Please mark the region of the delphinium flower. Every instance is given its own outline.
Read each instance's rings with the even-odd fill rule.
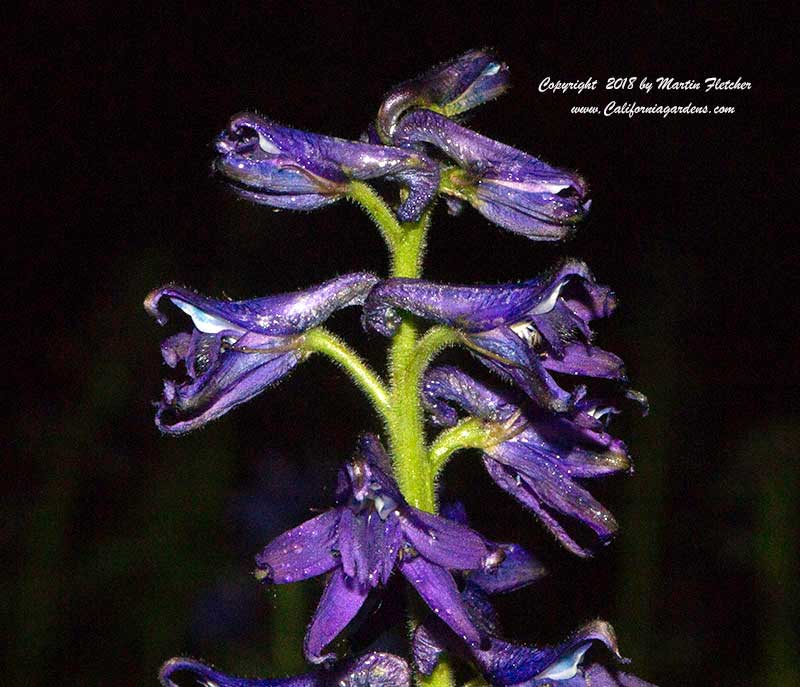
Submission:
[[[439,112],[448,117],[455,117],[506,92],[509,86],[509,76],[508,67],[497,59],[490,50],[471,50],[450,61],[434,67],[417,77],[397,85],[386,94],[377,115],[375,129],[380,141],[391,144],[398,120],[409,110],[423,108]]]
[[[332,668],[319,668],[311,672],[297,676],[282,678],[244,678],[227,675],[202,662],[190,658],[178,657],[169,660],[162,667],[159,674],[160,681],[164,687],[178,687],[174,680],[179,675],[191,675],[198,684],[210,687],[410,687],[410,672],[405,660],[393,655],[384,653],[370,653],[356,659],[352,659]]]
[[[321,652],[354,617],[373,588],[387,583],[396,566],[434,612],[461,638],[470,645],[479,646],[482,637],[461,606],[458,590],[449,570],[491,570],[503,559],[502,549],[491,546],[476,532],[454,521],[419,510],[408,505],[390,475],[389,460],[376,436],[363,435],[356,456],[339,472],[335,507],[276,538],[257,557],[257,578],[268,583],[278,584],[289,583],[332,572],[306,635],[304,646],[306,657],[314,663],[330,659]]]
[[[558,169],[533,156],[467,129],[448,118],[429,110],[417,110],[404,116],[397,125],[393,137],[394,144],[414,147],[420,144],[429,144],[457,165],[446,166],[442,174],[442,192],[452,197],[468,202],[490,221],[508,230],[536,240],[559,240],[568,236],[589,211],[588,186],[578,174]]]
[[[517,284],[458,286],[433,283],[419,279],[395,278],[382,281],[370,292],[364,308],[364,325],[388,336],[394,334],[401,320],[401,310],[431,321],[449,326],[461,333],[464,342],[483,364],[513,382],[544,407],[561,412],[570,410],[582,392],[581,388],[570,391],[563,389],[552,376],[552,372],[565,374],[625,381],[623,362],[615,355],[592,345],[593,334],[588,325],[592,320],[609,316],[615,308],[615,297],[608,287],[598,285],[585,264],[574,260],[566,260],[557,269],[529,281]]]
[[[483,647],[466,647],[436,618],[430,617],[416,628],[412,642],[415,665],[424,674],[430,675],[445,651],[454,653],[473,663],[490,683],[498,687],[614,687],[648,687],[648,683],[598,663],[582,664],[587,651],[595,644],[604,645],[616,663],[627,663],[619,654],[614,629],[606,622],[598,620],[587,623],[558,645],[538,647],[509,642],[501,638],[501,624],[488,596],[513,592],[538,581],[546,573],[539,563],[524,549],[515,545],[507,550],[508,555],[493,574],[470,572],[462,575],[462,601],[474,623],[483,629],[489,640]],[[449,517],[466,525],[466,516],[462,508],[442,508]]]
[[[159,308],[160,301],[165,297],[192,319],[192,330],[169,337],[161,344],[164,362],[173,369],[182,364],[188,378],[184,381],[165,380],[163,395],[156,412],[156,424],[164,433],[179,434],[198,428],[259,393],[285,376],[309,354],[302,348],[304,332],[326,320],[336,310],[362,302],[377,278],[369,273],[351,273],[301,291],[242,301],[219,300],[204,296],[184,287],[166,286],[153,290],[145,300],[145,309],[163,325],[168,319]]]
[[[257,114],[244,112],[234,116],[226,129],[217,138],[216,147],[219,154],[213,166],[241,197],[254,202],[284,209],[312,210],[333,202],[347,195],[352,180],[383,178],[397,180],[408,190],[407,196],[396,211],[401,222],[415,220],[434,197],[439,183],[438,166],[422,154],[412,150],[353,141],[306,132],[279,125]]]
[[[244,199],[276,208],[312,210],[346,197],[360,205],[381,232],[389,252],[390,273],[384,277],[362,272],[345,275],[299,292],[237,302],[211,299],[170,285],[151,292],[145,304],[163,325],[159,303],[165,296],[192,319],[192,330],[168,338],[161,346],[166,364],[184,367],[188,380],[166,382],[155,420],[164,433],[178,434],[199,428],[276,382],[314,351],[336,362],[369,399],[385,430],[389,453],[374,434],[363,434],[357,453],[339,472],[334,506],[275,538],[256,558],[256,578],[264,584],[284,584],[325,575],[327,582],[304,639],[304,655],[320,668],[295,678],[256,680],[229,677],[194,659],[172,659],[162,669],[161,680],[166,687],[182,672],[211,687],[409,687],[409,667],[400,657],[373,653],[337,664],[326,648],[352,622],[373,589],[385,588],[396,568],[428,606],[409,604],[413,656],[421,687],[456,687],[451,654],[472,665],[479,684],[500,687],[647,687],[646,683],[585,657],[593,645],[606,648],[617,663],[621,661],[611,626],[600,620],[586,624],[558,646],[533,647],[506,640],[488,595],[524,589],[545,573],[538,560],[517,543],[491,543],[471,528],[457,507],[438,513],[438,478],[447,460],[460,449],[477,448],[493,481],[534,512],[565,548],[586,557],[593,548],[577,543],[564,520],[583,525],[606,543],[618,528],[612,516],[587,490],[582,482],[629,469],[626,444],[607,433],[607,422],[625,397],[644,405],[644,397],[629,388],[621,359],[595,345],[591,322],[611,315],[616,303],[610,288],[598,284],[583,261],[568,260],[529,282],[465,286],[425,281],[421,267],[434,204],[440,196],[453,212],[467,202],[497,225],[536,241],[566,238],[590,208],[587,185],[579,175],[465,128],[460,121],[465,112],[502,94],[508,87],[508,68],[488,50],[473,50],[390,89],[361,142],[290,129],[253,113],[237,114],[217,139],[214,168]],[[390,338],[386,380],[322,324],[336,309],[362,304],[364,326]],[[430,368],[444,346],[462,344],[499,377],[491,387],[452,366]],[[400,191],[390,200],[366,181],[397,182]],[[442,430],[430,438],[426,432],[426,418]]]
[[[455,367],[443,366],[428,371],[423,382],[422,398],[435,424],[452,427],[458,420],[457,408],[471,416],[506,427],[504,438],[483,448],[483,461],[488,473],[497,484],[531,510],[567,549],[581,556],[591,556],[591,550],[578,544],[552,513],[561,514],[592,529],[601,542],[607,543],[618,529],[615,519],[577,480],[597,478],[626,470],[631,466],[625,443],[607,433],[605,422],[618,411],[609,399],[580,398],[573,415],[553,415],[510,390],[495,391]],[[644,398],[634,392],[636,402],[645,403]]]

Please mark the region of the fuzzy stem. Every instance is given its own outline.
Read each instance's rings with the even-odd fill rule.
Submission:
[[[434,355],[444,347],[456,341],[454,333],[444,327],[435,327],[419,340],[418,326],[411,315],[403,315],[401,323],[391,342],[388,359],[391,384],[388,409],[385,415],[395,476],[401,491],[408,503],[416,508],[434,513],[437,509],[435,474],[429,459],[425,438],[420,392],[421,377]],[[390,251],[391,277],[420,278],[431,211],[425,211],[418,221],[400,225],[383,200],[371,187],[355,181],[351,186],[350,197],[361,205],[379,227]],[[421,687],[454,687],[455,677],[447,656],[442,656],[436,668],[430,676],[416,674],[417,684]],[[409,605],[409,627],[411,631],[424,619],[426,612],[417,598],[411,597]]]
[[[436,500],[433,476],[427,458],[422,410],[419,398],[419,366],[414,365],[418,336],[417,324],[411,316],[405,314],[390,347],[389,362],[392,389],[391,396],[391,410],[388,420],[389,437],[397,481],[404,496],[412,506],[431,512],[436,511]],[[396,244],[392,257],[392,276],[416,278],[420,276],[430,212],[425,212],[419,221],[402,225],[405,234]]]
[[[392,256],[396,251],[396,246],[402,239],[404,231],[402,227],[392,211],[381,196],[368,184],[358,181],[351,181],[349,185],[348,197],[362,208],[373,221],[379,230]]]
[[[303,348],[307,351],[322,353],[337,363],[343,368],[358,387],[362,390],[382,416],[386,419],[390,404],[389,393],[381,379],[343,340],[323,327],[318,327],[308,331],[304,336]]]
[[[493,435],[491,431],[484,422],[478,418],[471,417],[463,420],[454,426],[442,431],[431,445],[429,453],[429,461],[434,475],[438,474],[452,454],[459,450],[467,448],[484,448],[491,442]]]

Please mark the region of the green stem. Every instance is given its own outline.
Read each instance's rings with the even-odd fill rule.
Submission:
[[[435,514],[437,507],[435,484],[435,473],[430,462],[426,445],[420,394],[421,377],[433,356],[444,347],[456,341],[454,333],[444,327],[435,327],[419,340],[417,324],[410,315],[404,315],[390,346],[389,365],[391,384],[388,409],[385,415],[395,475],[402,494],[411,506]],[[366,184],[352,182],[350,197],[361,205],[379,227],[390,252],[392,277],[420,278],[431,212],[427,210],[417,222],[399,224],[391,211],[380,196]],[[418,684],[425,687],[454,687],[455,677],[447,656],[443,656],[431,676],[416,675]],[[410,625],[412,631],[426,615],[419,607],[419,601],[412,601],[409,605]]]
[[[429,453],[429,460],[434,476],[442,469],[451,455],[457,451],[466,448],[485,448],[492,440],[493,434],[490,428],[479,418],[471,417],[461,421],[456,425],[441,432],[432,444]]]
[[[417,325],[411,316],[405,315],[391,344],[389,355],[389,365],[392,389],[391,396],[391,410],[388,420],[389,437],[397,481],[404,496],[412,506],[430,512],[436,512],[436,498],[433,478],[427,458],[422,410],[419,398],[419,366],[414,364],[418,335]],[[429,212],[425,212],[419,221],[402,225],[404,234],[396,244],[392,257],[392,277],[419,278],[429,220]]]
[[[418,341],[409,363],[409,374],[415,375],[420,381],[432,359],[444,348],[461,342],[462,338],[458,332],[440,324],[429,329]]]
[[[368,184],[358,181],[351,181],[349,185],[348,197],[362,207],[380,231],[391,254],[394,255],[397,243],[402,239],[404,231],[394,214],[381,196]]]
[[[367,396],[379,412],[386,418],[390,407],[390,396],[384,384],[375,372],[363,361],[359,355],[337,336],[323,327],[318,327],[305,332],[303,347],[305,351],[322,353],[340,365],[347,373],[355,383]]]

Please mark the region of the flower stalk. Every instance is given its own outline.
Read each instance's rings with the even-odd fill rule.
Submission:
[[[358,354],[339,337],[323,327],[317,327],[307,332],[304,336],[303,349],[310,353],[321,353],[338,364],[348,375],[355,384],[362,390],[372,403],[375,408],[382,416],[386,417],[390,407],[390,400],[389,393],[381,379]]]
[[[451,456],[461,449],[477,449],[491,480],[533,513],[564,547],[582,557],[592,556],[593,548],[573,539],[564,519],[584,526],[597,543],[607,543],[617,530],[614,518],[588,491],[584,481],[631,469],[626,445],[606,431],[621,399],[646,407],[644,396],[628,388],[622,359],[596,345],[591,322],[610,316],[616,303],[612,290],[596,282],[585,263],[567,259],[548,272],[528,281],[501,284],[453,285],[422,280],[422,266],[435,198],[443,195],[452,214],[468,204],[499,227],[540,242],[566,238],[590,208],[587,186],[581,177],[462,126],[461,114],[504,93],[508,87],[508,68],[488,50],[472,50],[390,90],[373,121],[358,141],[292,129],[251,111],[235,115],[216,139],[214,169],[242,199],[279,209],[309,211],[346,199],[359,205],[376,225],[389,251],[388,276],[354,271],[297,291],[235,301],[206,296],[170,283],[149,293],[144,307],[161,324],[168,322],[165,307],[183,312],[184,330],[162,341],[162,359],[172,370],[157,406],[156,423],[163,433],[176,435],[196,430],[264,392],[316,352],[334,362],[366,396],[384,424],[389,452],[376,434],[362,434],[356,452],[339,470],[332,506],[272,540],[256,558],[255,579],[268,586],[325,576],[326,585],[305,635],[303,652],[315,671],[286,679],[246,679],[227,675],[197,660],[179,657],[165,663],[159,676],[164,687],[175,687],[173,676],[183,673],[219,687],[410,687],[411,669],[404,659],[380,652],[342,658],[327,650],[357,617],[373,590],[386,587],[395,571],[409,584],[408,623],[415,678],[420,687],[455,687],[452,657],[463,659],[480,675],[465,685],[503,687],[557,683],[577,687],[649,687],[646,683],[598,663],[582,663],[591,644],[602,645],[617,663],[622,662],[610,624],[590,622],[561,644],[538,648],[503,639],[488,596],[522,589],[547,574],[542,565],[518,543],[493,543],[471,527],[461,504],[437,502],[437,479]],[[362,324],[390,339],[385,379],[324,323],[336,310],[362,307]],[[439,352],[459,344],[506,383],[500,390],[451,365],[431,367]],[[396,202],[388,202],[367,180],[397,185]],[[426,421],[443,429],[429,444]],[[594,380],[606,380],[602,394],[589,389]]]

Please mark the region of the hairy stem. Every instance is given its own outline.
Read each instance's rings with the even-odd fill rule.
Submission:
[[[445,346],[455,342],[454,334],[445,327],[434,327],[420,340],[417,325],[412,316],[404,315],[390,346],[388,363],[391,383],[389,395],[389,406],[385,415],[395,476],[403,496],[413,507],[433,513],[437,510],[435,476],[426,447],[420,392],[421,377],[434,355]],[[392,277],[420,278],[431,211],[427,210],[417,222],[399,224],[383,200],[370,186],[356,182],[351,185],[350,197],[361,205],[379,227],[389,249]],[[454,687],[455,678],[447,656],[443,656],[431,676],[416,674],[417,683],[422,687]],[[411,631],[423,620],[426,614],[418,599],[412,598],[409,604],[409,627]]]
[[[334,361],[343,368],[358,387],[362,390],[385,419],[390,409],[390,395],[381,379],[343,340],[323,327],[317,327],[305,333],[303,347],[306,351],[321,353]]]
[[[462,342],[461,334],[450,328],[440,324],[429,329],[418,341],[409,363],[409,373],[421,380],[431,361],[444,348]]]
[[[368,184],[358,181],[351,181],[349,185],[348,197],[362,207],[378,228],[392,256],[395,252],[397,243],[401,241],[405,232],[392,211],[381,196]]]
[[[492,432],[480,418],[471,417],[463,420],[454,426],[441,432],[432,444],[429,453],[429,460],[434,476],[442,469],[451,455],[459,450],[467,448],[485,448],[492,438]]]

